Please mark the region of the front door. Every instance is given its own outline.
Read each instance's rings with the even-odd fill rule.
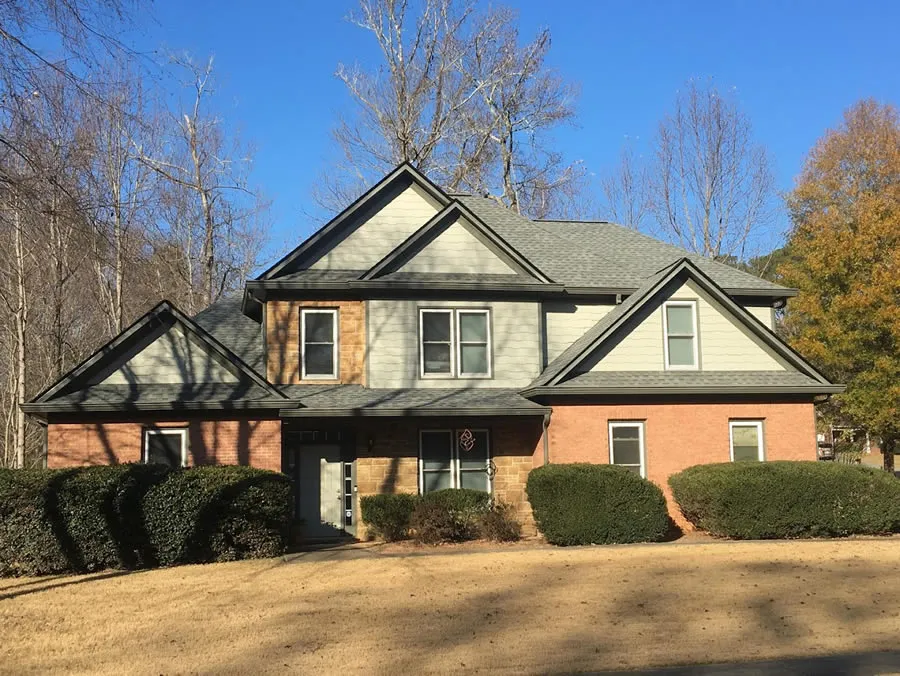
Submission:
[[[304,521],[303,532],[305,537],[310,538],[334,537],[343,535],[343,474],[341,458],[341,450],[339,445],[304,445],[298,451],[298,498],[299,516]]]

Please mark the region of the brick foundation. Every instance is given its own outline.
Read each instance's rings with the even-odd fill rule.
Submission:
[[[276,419],[267,420],[231,419],[218,420],[171,421],[156,423],[121,422],[75,423],[52,423],[48,425],[48,467],[54,468],[75,466],[140,462],[142,458],[143,431],[149,427],[186,427],[188,431],[188,465],[216,464],[231,465],[238,464],[276,471],[281,471],[281,421]]]
[[[766,460],[816,460],[816,443],[814,407],[812,403],[672,403],[665,404],[614,405],[592,404],[576,405],[554,404],[549,430],[550,460],[557,463],[582,462],[605,464],[609,463],[608,421],[640,420],[645,422],[645,454],[647,477],[661,487],[669,503],[670,514],[682,528],[688,527],[671,497],[667,477],[693,465],[730,461],[729,421],[736,419],[763,420],[764,449]]]

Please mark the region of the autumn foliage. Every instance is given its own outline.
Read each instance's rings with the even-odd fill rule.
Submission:
[[[900,434],[900,259],[900,117],[896,108],[867,99],[849,108],[840,127],[829,131],[814,147],[788,200],[794,225],[789,242],[791,257],[779,269],[785,284],[797,287],[801,294],[792,302],[785,322],[793,345],[836,381],[847,383],[847,391],[835,398],[843,418],[882,437],[886,448],[892,448]]]

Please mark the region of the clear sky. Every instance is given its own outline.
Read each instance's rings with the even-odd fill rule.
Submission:
[[[826,129],[839,123],[843,109],[864,96],[900,104],[900,2],[783,0],[612,2],[598,0],[509,0],[506,4],[519,10],[522,36],[531,36],[540,26],[550,27],[553,40],[549,64],[582,87],[577,125],[558,132],[559,147],[573,160],[583,160],[589,171],[600,174],[612,167],[626,138],[648,139],[680,86],[689,77],[712,77],[720,88],[736,88],[740,103],[752,119],[758,141],[766,145],[774,159],[779,190],[789,189],[810,147]],[[135,44],[146,51],[162,45],[198,55],[214,54],[222,85],[223,114],[256,149],[253,179],[273,201],[273,248],[297,243],[320,223],[310,195],[313,184],[335,152],[328,133],[338,112],[347,110],[351,100],[333,74],[339,61],[363,62],[376,56],[370,35],[344,20],[355,0],[261,0],[155,0],[151,16],[138,21]]]

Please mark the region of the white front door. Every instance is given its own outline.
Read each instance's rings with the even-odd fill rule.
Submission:
[[[305,536],[315,538],[341,535],[343,530],[342,521],[342,465],[339,445],[311,445],[302,447],[299,451],[299,515],[304,521],[303,531]]]

